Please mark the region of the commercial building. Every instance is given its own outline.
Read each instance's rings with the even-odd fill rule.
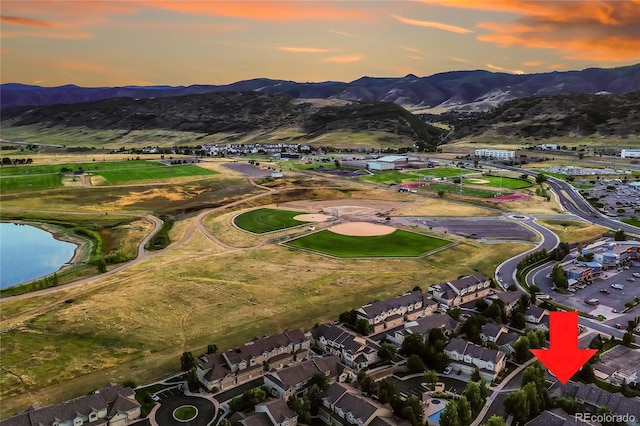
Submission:
[[[640,149],[623,149],[621,152],[621,158],[640,158]]]
[[[515,151],[506,150],[486,149],[475,150],[475,156],[477,157],[496,158],[494,159],[506,160],[515,159]]]

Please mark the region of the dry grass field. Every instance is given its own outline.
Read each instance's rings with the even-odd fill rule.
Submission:
[[[548,228],[552,231],[557,234],[562,242],[573,243],[591,239],[611,231],[609,229],[596,225],[581,221],[563,220],[541,220],[539,223]]]
[[[289,327],[309,328],[319,322],[335,320],[340,312],[379,298],[394,296],[416,285],[426,286],[477,269],[486,274],[500,261],[526,248],[519,244],[499,244],[488,254],[485,246],[475,242],[467,242],[424,259],[398,260],[334,260],[275,245],[230,252],[209,241],[197,231],[187,243],[164,251],[115,275],[58,293],[2,303],[2,320],[0,328],[5,330],[20,324],[19,328],[3,333],[0,351],[3,362],[0,397],[3,401],[3,415],[37,402],[43,404],[84,393],[106,382],[134,378],[141,382],[175,371],[178,366],[180,353],[185,350],[200,351],[210,342],[225,348]],[[26,396],[26,385],[34,398]]]

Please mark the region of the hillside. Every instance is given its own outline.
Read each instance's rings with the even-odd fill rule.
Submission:
[[[90,102],[33,107],[19,107],[2,110],[2,126],[24,126],[37,125],[41,126],[84,127],[97,130],[107,130],[118,129],[128,131],[158,129],[194,132],[205,134],[226,133],[244,135],[254,132],[267,132],[295,128],[303,134],[295,138],[301,143],[326,132],[339,130],[388,132],[405,137],[409,145],[415,140],[425,149],[433,151],[443,130],[428,125],[400,106],[392,103],[365,103],[355,102],[324,106],[308,102],[301,102],[287,95],[250,92],[228,92],[149,99],[116,98]]]
[[[640,135],[640,91],[623,95],[590,95],[586,94],[570,95],[540,96],[511,100],[488,112],[469,115],[452,113],[437,116],[438,120],[454,127],[454,131],[449,136],[449,140],[490,134],[526,138],[546,138],[572,135],[581,136],[596,134],[604,136],[623,136]],[[432,119],[436,116],[423,115],[423,119]]]
[[[365,102],[390,102],[413,108],[443,108],[462,111],[486,111],[508,100],[530,96],[603,92],[619,94],[640,91],[640,64],[631,66],[609,69],[592,68],[579,71],[556,72],[518,75],[480,70],[445,72],[421,78],[411,74],[401,78],[383,78],[365,77],[349,82],[337,82],[303,83],[262,78],[236,82],[228,85],[156,86],[139,86],[86,88],[70,85],[55,87],[43,87],[18,84],[4,84],[0,86],[0,108],[30,105],[49,105],[61,103],[74,103],[120,97],[128,97],[140,99],[167,97],[227,91],[254,91],[286,95],[301,99],[338,99]]]

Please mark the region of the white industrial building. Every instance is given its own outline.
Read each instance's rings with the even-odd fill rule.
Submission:
[[[640,158],[640,149],[623,149],[621,152],[621,158]]]
[[[515,158],[515,151],[504,150],[490,149],[480,149],[475,151],[475,156],[478,157],[497,158],[495,159],[507,160]]]

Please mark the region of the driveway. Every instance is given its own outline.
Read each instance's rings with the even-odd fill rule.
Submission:
[[[196,396],[172,395],[161,397],[160,405],[153,415],[156,424],[160,426],[206,426],[214,420],[216,416],[216,409],[213,402],[205,398]],[[179,421],[174,419],[173,413],[178,407],[189,405],[197,408],[198,412],[195,418],[189,421]]]

